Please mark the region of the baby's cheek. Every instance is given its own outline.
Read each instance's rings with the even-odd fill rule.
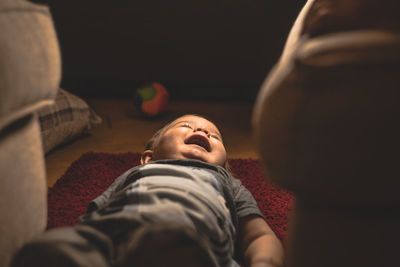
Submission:
[[[158,147],[154,149],[154,156],[158,158],[156,159],[163,159],[174,158],[176,155],[176,147],[173,146],[170,142],[164,141],[165,142],[160,143]]]
[[[227,161],[227,156],[225,152],[226,151],[219,153],[217,156],[218,165],[223,166],[224,166],[226,161]]]

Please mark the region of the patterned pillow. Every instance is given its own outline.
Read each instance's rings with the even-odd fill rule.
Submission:
[[[57,94],[54,104],[41,108],[38,113],[41,129],[43,148],[45,153],[47,153],[56,147],[67,142],[77,138],[89,129],[97,125],[101,124],[102,120],[88,105],[84,100],[62,89],[60,89]]]

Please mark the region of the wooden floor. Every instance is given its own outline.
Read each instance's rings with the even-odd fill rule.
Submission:
[[[83,153],[91,151],[98,152],[118,153],[125,152],[142,152],[146,141],[151,137],[154,132],[163,126],[168,122],[183,114],[198,114],[206,116],[216,124],[222,132],[229,158],[250,158],[257,159],[258,155],[253,143],[251,131],[251,116],[253,107],[252,103],[226,102],[180,102],[170,103],[169,111],[162,117],[155,119],[145,119],[135,110],[129,100],[117,99],[85,99],[88,103],[103,119],[103,123],[98,127],[92,129],[82,137],[58,148],[46,155],[47,185],[52,186],[62,175],[71,163],[80,157]]]

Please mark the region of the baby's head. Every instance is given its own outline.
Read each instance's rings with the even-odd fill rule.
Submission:
[[[196,115],[184,115],[169,123],[161,129],[156,132],[146,145],[145,150],[142,155],[141,162],[142,164],[157,160],[166,159],[196,159],[224,167],[226,167],[227,157],[226,150],[224,146],[221,134],[217,127],[211,122],[203,117]]]

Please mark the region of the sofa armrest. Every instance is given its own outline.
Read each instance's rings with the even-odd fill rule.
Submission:
[[[39,123],[35,110],[47,104],[52,103],[59,87],[60,75],[60,56],[58,44],[50,13],[48,7],[21,0],[0,0],[0,196],[0,237],[0,266],[7,266],[14,252],[26,242],[43,231],[46,225],[47,209],[47,200],[45,170]]]

